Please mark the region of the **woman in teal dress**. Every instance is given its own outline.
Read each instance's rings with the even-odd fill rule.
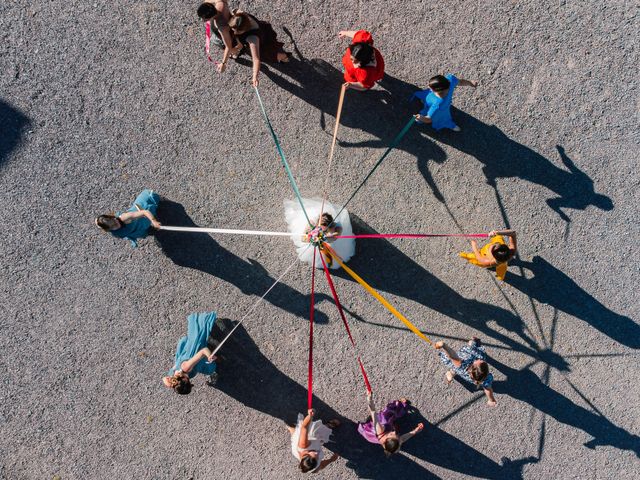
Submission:
[[[159,195],[152,190],[147,189],[140,193],[130,208],[125,212],[118,212],[115,214],[107,214],[98,216],[95,221],[96,225],[104,231],[108,232],[118,238],[128,239],[131,243],[133,247],[137,247],[137,240],[146,237],[150,227],[158,229],[162,226],[155,217],[160,199]]]
[[[458,78],[452,74],[434,76],[429,81],[429,88],[425,90],[414,93],[412,97],[421,100],[424,104],[423,108],[415,117],[417,122],[430,124],[437,131],[447,128],[457,132],[461,130],[454,122],[451,115],[451,106],[453,94],[457,85],[474,87],[477,87],[477,82]]]
[[[210,334],[215,324],[217,316],[215,312],[193,313],[187,318],[187,335],[179,339],[176,350],[174,366],[163,379],[164,385],[168,388],[174,389],[176,393],[184,395],[190,393],[192,386],[190,379],[199,373],[210,376],[209,384],[215,384],[217,373],[216,357],[207,346]]]

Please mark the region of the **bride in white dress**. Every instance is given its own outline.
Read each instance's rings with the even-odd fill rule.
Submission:
[[[310,199],[302,198],[309,220],[314,226],[310,226],[298,200],[288,200],[284,202],[286,222],[300,260],[309,264],[313,264],[314,248],[309,244],[308,233],[320,222],[325,228],[330,227],[324,232],[331,247],[344,262],[348,261],[355,253],[355,239],[331,238],[336,235],[353,235],[348,211],[343,209],[337,219],[336,216],[342,207],[325,202],[322,210],[322,199]],[[326,255],[325,260],[330,268],[337,269],[341,266]],[[322,260],[317,252],[315,264],[315,268],[322,268]],[[333,222],[332,226],[326,225],[328,217],[324,214],[329,214]],[[321,209],[324,218],[320,219]]]

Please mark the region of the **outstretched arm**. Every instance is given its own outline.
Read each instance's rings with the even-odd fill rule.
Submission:
[[[359,91],[364,91],[368,89],[360,82],[345,82],[344,86],[345,84],[346,89],[351,89]]]
[[[222,38],[225,47],[225,51],[229,51],[233,50],[233,40],[231,34],[230,28],[227,26],[225,26],[218,29]]]
[[[478,86],[478,82],[476,81],[472,81],[464,79],[459,79],[459,81],[458,85],[463,86],[467,86],[475,88]]]
[[[340,38],[348,38],[353,39],[353,38],[357,32],[358,31],[340,31],[338,34]]]
[[[308,437],[308,426],[311,422],[316,411],[310,408],[307,415],[301,424],[300,435],[298,443],[298,448],[304,449],[309,446]]]
[[[258,77],[260,70],[261,64],[259,48],[260,48],[260,41],[258,37],[252,35],[246,39],[249,45],[252,57],[253,65],[253,75],[252,80],[253,86],[257,88],[259,83]]]
[[[517,244],[516,231],[511,229],[506,229],[504,230],[493,230],[488,234],[490,238],[496,235],[503,235],[509,237],[509,248],[515,252],[517,249]]]
[[[368,406],[370,414],[376,435],[380,435],[384,433],[384,428],[378,423],[377,416],[373,399],[373,395],[372,392],[368,392],[367,395],[368,402]]]
[[[195,365],[201,360],[206,357],[209,362],[215,361],[216,357],[212,353],[210,349],[206,347],[204,347],[195,354],[192,358],[181,363],[180,367],[183,372],[187,373],[192,370]]]
[[[336,453],[332,453],[334,454],[328,459],[321,461],[319,467],[317,471],[321,470],[338,459],[339,457],[340,456]]]
[[[424,423],[419,423],[413,430],[399,437],[400,442],[403,443],[411,438],[421,431],[422,431],[424,427]]]
[[[471,245],[472,249],[477,261],[482,265],[487,266],[492,265],[494,262],[483,255],[481,253],[475,240],[471,240]]]
[[[157,220],[153,214],[148,210],[142,210],[136,205],[134,206],[139,210],[135,212],[125,212],[119,216],[120,220],[125,223],[131,223],[133,220],[144,217],[148,218],[154,228],[158,229],[162,226]]]
[[[494,393],[492,388],[484,388],[484,392],[487,398],[487,405],[492,406],[496,406],[497,404],[496,399],[495,401]]]

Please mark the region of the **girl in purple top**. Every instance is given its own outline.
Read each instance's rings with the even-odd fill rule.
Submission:
[[[457,85],[468,86],[476,88],[478,84],[477,82],[458,78],[452,74],[434,76],[429,81],[429,88],[425,90],[414,93],[412,97],[420,100],[424,103],[424,107],[415,117],[417,122],[430,124],[437,131],[447,128],[457,132],[461,130],[454,122],[451,115],[451,106],[453,93]]]
[[[358,431],[365,439],[371,443],[381,444],[387,456],[399,451],[403,443],[412,437],[423,429],[424,425],[420,423],[411,431],[403,435],[399,436],[396,430],[396,419],[403,417],[408,411],[410,402],[404,398],[390,402],[382,411],[376,413],[375,406],[373,402],[372,393],[368,393],[368,397],[370,414],[371,419],[363,423],[358,424]]]

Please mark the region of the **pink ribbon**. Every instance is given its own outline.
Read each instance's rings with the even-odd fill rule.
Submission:
[[[211,28],[211,22],[206,20],[205,25],[205,51],[209,62],[213,62],[213,61],[210,54],[210,50]]]
[[[486,234],[362,234],[360,235],[341,235],[334,237],[337,238],[353,239],[372,238],[415,238],[438,237],[453,237],[476,238],[486,238],[490,235]]]

